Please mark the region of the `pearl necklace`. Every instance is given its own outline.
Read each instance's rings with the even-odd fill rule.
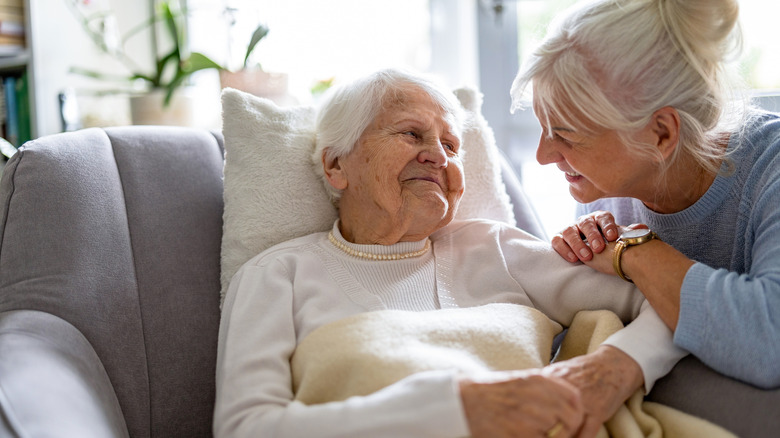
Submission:
[[[399,260],[419,257],[426,253],[430,248],[431,239],[427,239],[425,245],[422,249],[416,251],[404,253],[384,254],[378,254],[360,251],[354,249],[337,240],[332,231],[328,234],[328,238],[332,244],[342,251],[354,257],[377,261],[394,260]]]

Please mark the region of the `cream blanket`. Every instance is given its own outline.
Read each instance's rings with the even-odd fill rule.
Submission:
[[[543,367],[548,364],[553,338],[562,328],[537,310],[523,306],[508,304],[491,304],[473,308],[439,310],[430,312],[380,311],[358,314],[319,328],[311,333],[299,344],[291,361],[296,399],[308,404],[342,400],[354,395],[367,395],[417,372],[439,369],[455,369],[466,373]],[[643,400],[643,393],[638,390],[602,428],[599,437],[735,437],[731,433],[706,421],[665,406]],[[610,335],[624,326],[618,317],[610,311],[584,311],[577,314],[563,343],[557,360],[563,360],[592,351]]]

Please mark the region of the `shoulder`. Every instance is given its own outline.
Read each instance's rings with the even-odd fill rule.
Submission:
[[[731,146],[733,149],[732,154],[738,157],[754,157],[754,159],[758,159],[763,156],[776,156],[780,148],[780,114],[765,111],[755,110],[748,115],[744,124],[736,134],[738,139],[737,143]]]
[[[275,245],[265,250],[249,260],[243,265],[244,267],[251,266],[263,266],[281,258],[298,257],[310,253],[312,249],[327,239],[327,232],[318,232],[312,234],[292,239]]]
[[[759,111],[750,114],[748,121],[739,132],[740,140],[734,147],[733,154],[737,174],[742,174],[747,181],[746,188],[763,190],[770,189],[778,189],[780,182],[780,114]]]
[[[431,235],[431,240],[436,243],[445,239],[450,240],[459,245],[465,245],[478,244],[483,245],[489,242],[495,242],[499,244],[504,241],[515,239],[543,242],[541,239],[523,230],[509,224],[503,222],[486,219],[469,219],[467,220],[455,220],[442,229]]]

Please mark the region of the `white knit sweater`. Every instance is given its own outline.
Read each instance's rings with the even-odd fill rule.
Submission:
[[[567,327],[578,310],[609,309],[626,321],[636,320],[606,341],[633,357],[643,369],[647,390],[686,353],[672,345],[672,334],[631,284],[564,261],[547,244],[518,229],[496,222],[472,220],[456,221],[431,236],[432,250],[420,257],[396,261],[370,261],[348,255],[329,241],[326,233],[316,233],[275,246],[247,262],[233,278],[223,307],[217,366],[217,394],[214,429],[216,436],[240,437],[260,436],[297,437],[309,436],[328,437],[466,436],[469,432],[452,371],[418,373],[369,396],[310,406],[294,401],[289,360],[296,347],[313,329],[357,313],[382,309],[421,310],[476,306],[497,302],[520,304],[538,309],[560,324]],[[392,246],[350,244],[342,239],[335,224],[333,232],[342,243],[358,250],[404,253],[422,249],[426,242],[403,242]]]

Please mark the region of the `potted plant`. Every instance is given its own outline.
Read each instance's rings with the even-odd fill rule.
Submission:
[[[259,63],[251,63],[250,58],[257,45],[269,32],[269,28],[261,23],[253,32],[244,54],[242,63],[238,69],[229,70],[225,69],[219,71],[221,88],[231,87],[260,97],[268,98],[280,104],[291,103],[294,99],[288,95],[288,75],[281,73],[273,73],[265,71]]]
[[[187,51],[187,42],[185,29],[186,11],[174,1],[152,2],[153,8],[148,19],[134,27],[120,38],[118,43],[111,40],[107,27],[114,18],[110,10],[88,16],[79,9],[76,0],[68,0],[71,9],[80,21],[84,30],[100,51],[117,59],[128,72],[124,77],[77,67],[70,68],[72,72],[97,79],[124,82],[130,90],[139,81],[145,84],[141,93],[131,91],[130,102],[132,120],[134,124],[175,124],[190,125],[192,120],[192,105],[191,100],[184,90],[192,74],[205,69],[225,70],[223,67],[202,53]],[[151,36],[153,63],[151,69],[142,69],[124,50],[125,41],[148,29]],[[166,41],[161,41],[157,28],[159,24],[165,31]]]

